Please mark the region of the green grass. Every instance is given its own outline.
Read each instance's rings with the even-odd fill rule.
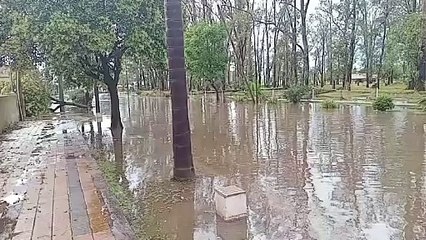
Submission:
[[[339,100],[343,97],[344,100],[356,100],[373,101],[375,98],[375,89],[369,88],[362,86],[352,85],[351,91],[343,90],[339,90],[318,95],[317,98],[322,100],[331,99]],[[391,97],[397,101],[406,101],[409,103],[418,103],[422,99],[426,97],[426,92],[419,92],[412,90],[406,90],[406,84],[392,84],[394,85],[385,86],[383,85],[379,90],[379,95],[386,95]],[[331,89],[331,86],[327,86],[323,89]]]
[[[323,88],[316,90],[321,91],[314,97],[319,100],[326,100],[328,99],[337,101],[341,100],[373,102],[375,100],[376,90],[372,88],[367,88],[363,85],[358,86],[353,83],[351,91],[343,90],[332,90],[331,85],[327,85]],[[385,95],[393,98],[397,102],[402,102],[406,101],[408,103],[416,104],[421,100],[426,98],[426,92],[418,92],[414,90],[407,90],[407,85],[403,83],[399,83],[386,86],[383,84],[379,90],[379,95],[381,96]],[[277,102],[277,99],[285,99],[285,94],[288,90],[273,90],[269,88],[262,88],[262,92],[263,102]],[[238,91],[234,92],[226,92],[225,96],[240,102],[251,102],[250,96],[245,91]],[[169,92],[151,91],[141,91],[139,95],[146,96],[156,96],[167,97],[171,96]],[[204,91],[192,91],[191,95],[197,95],[204,94]],[[337,88],[342,87],[339,84]]]
[[[171,95],[170,91],[166,91],[152,90],[142,90],[144,91],[140,91],[137,93],[141,96],[156,97],[171,97]]]

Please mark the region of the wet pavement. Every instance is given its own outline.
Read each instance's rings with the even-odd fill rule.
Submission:
[[[426,220],[425,133],[424,124],[426,116],[402,109],[393,112],[379,113],[365,106],[343,106],[335,110],[325,110],[315,104],[294,105],[290,104],[253,106],[230,101],[218,104],[213,100],[196,97],[190,99],[190,114],[194,157],[197,179],[192,183],[176,183],[170,181],[172,169],[171,124],[170,99],[131,96],[128,100],[125,96],[121,100],[122,117],[125,127],[123,139],[124,156],[117,165],[120,182],[129,192],[133,200],[128,216],[141,239],[230,239],[260,239],[426,239]],[[215,214],[213,198],[214,186],[238,185],[247,191],[249,215],[245,221],[225,223]],[[107,149],[112,149],[107,130],[109,106],[108,98],[103,95],[102,106],[103,110],[104,142]]]
[[[1,173],[0,184],[1,188],[0,205],[0,239],[14,239],[19,240],[44,239],[114,239],[110,226],[111,222],[109,212],[105,205],[100,189],[96,187],[94,178],[99,172],[93,159],[89,154],[87,145],[79,132],[75,120],[45,120],[43,121],[25,122],[19,123],[18,128],[6,134],[0,136],[0,167]],[[68,133],[62,134],[66,128]]]

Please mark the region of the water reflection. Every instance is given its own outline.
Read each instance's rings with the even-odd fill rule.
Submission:
[[[331,111],[327,111],[314,104],[296,105],[262,105],[257,107],[231,102],[217,104],[214,100],[196,97],[190,101],[190,114],[193,144],[193,153],[198,177],[195,182],[184,186],[169,182],[172,169],[170,100],[166,98],[148,98],[133,96],[124,96],[121,100],[125,129],[123,135],[123,174],[128,182],[128,188],[134,192],[140,206],[142,218],[155,214],[155,226],[168,234],[169,239],[215,239],[223,233],[242,231],[246,239],[333,239],[337,236],[341,239],[426,239],[425,206],[425,144],[424,117],[407,111],[383,113],[377,113],[363,106],[347,106]],[[214,211],[213,193],[214,186],[236,184],[248,191],[249,216],[245,224],[232,226],[221,223]],[[108,101],[102,101],[103,114],[109,114]],[[102,124],[108,126],[107,115]]]

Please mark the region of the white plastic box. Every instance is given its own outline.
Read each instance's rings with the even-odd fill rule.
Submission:
[[[236,186],[232,185],[227,187],[215,187],[215,197],[216,210],[217,214],[221,217],[226,221],[231,221],[239,219],[247,216],[247,199],[246,192],[240,188]]]

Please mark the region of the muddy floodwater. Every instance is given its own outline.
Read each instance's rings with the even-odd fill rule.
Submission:
[[[131,220],[136,228],[143,226],[144,236],[160,239],[205,240],[214,239],[257,239],[261,240],[290,239],[426,239],[426,156],[424,123],[426,116],[402,109],[393,112],[379,113],[366,106],[343,106],[335,110],[325,110],[316,104],[286,104],[254,106],[230,101],[218,104],[213,99],[198,97],[190,98],[190,115],[194,161],[198,178],[192,183],[174,183],[169,181],[172,172],[171,105],[169,98],[139,97],[122,95],[121,102],[122,115],[125,128],[123,138],[124,157],[122,163],[117,164],[121,172],[120,181],[131,194]],[[215,186],[225,186],[232,184],[238,185],[247,191],[248,207],[248,218],[244,221],[225,223],[215,214],[213,197]],[[103,96],[102,103],[104,134],[108,125],[109,103],[107,97]]]

